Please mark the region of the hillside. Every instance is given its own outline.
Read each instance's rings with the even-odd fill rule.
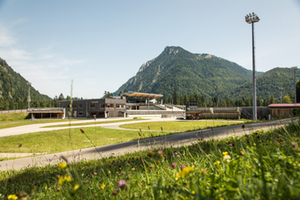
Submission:
[[[166,47],[162,53],[156,58],[147,62],[141,66],[136,76],[131,78],[116,91],[117,94],[125,89],[132,91],[139,91],[164,94],[166,96],[171,96],[176,88],[178,94],[181,95],[196,93],[209,97],[211,97],[222,92],[231,90],[237,86],[242,85],[251,80],[252,72],[230,61],[208,54],[193,54],[180,47]]]
[[[275,98],[279,100],[281,97],[281,90],[278,88],[283,88],[282,96],[286,96],[289,92],[293,94],[294,94],[294,72],[289,68],[275,68],[257,77],[257,96],[260,98],[266,98],[271,95]],[[221,98],[229,97],[235,99],[252,96],[252,80],[251,80],[231,90],[225,91],[219,94]],[[296,72],[296,81],[300,79],[300,73]]]
[[[27,83],[28,81],[24,79],[21,75],[13,70],[6,62],[6,61],[0,58],[0,99],[18,99],[18,98],[22,99],[27,98],[28,94],[28,87]],[[31,100],[50,100],[50,97],[49,97],[45,95],[41,94],[31,86],[30,91]]]

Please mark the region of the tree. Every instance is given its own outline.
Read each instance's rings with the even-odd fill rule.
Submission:
[[[64,100],[65,99],[63,94],[61,93],[59,96],[58,100]]]
[[[289,95],[285,95],[287,96],[284,96],[283,101],[283,103],[292,103],[292,101]]]
[[[179,104],[179,97],[177,93],[176,89],[174,89],[173,98],[172,97],[173,103],[174,104],[176,105]]]
[[[300,79],[296,84],[296,93],[297,99],[296,100],[298,104],[300,101]]]

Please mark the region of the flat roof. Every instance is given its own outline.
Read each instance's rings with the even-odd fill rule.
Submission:
[[[137,97],[150,98],[154,99],[164,96],[160,94],[141,93],[139,92],[135,92],[127,95],[129,97]]]
[[[272,108],[291,108],[300,107],[300,103],[274,103],[276,104],[271,104],[267,107]]]

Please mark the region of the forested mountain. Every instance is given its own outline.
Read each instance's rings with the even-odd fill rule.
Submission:
[[[272,96],[276,99],[281,99],[281,92],[280,88],[282,88],[282,95],[284,96],[290,94],[292,97],[294,94],[294,71],[289,68],[275,68],[269,71],[268,71],[257,77],[256,84],[257,82],[257,97],[262,98],[267,98],[268,96]],[[239,98],[252,96],[252,86],[253,88],[252,80],[251,80],[231,90],[221,92],[219,95],[220,98],[225,98],[227,97],[235,99],[239,99]],[[296,81],[300,80],[300,73],[296,72]]]
[[[147,62],[141,66],[136,76],[131,78],[116,91],[116,94],[124,90],[135,91],[141,91],[151,93],[159,93],[168,96],[172,96],[175,88],[179,96],[180,95],[192,94],[196,93],[209,98],[222,93],[225,91],[229,91],[236,87],[244,84],[251,80],[252,72],[230,61],[208,54],[193,54],[180,47],[166,47],[162,53],[156,58]]]
[[[28,87],[27,83],[28,81],[24,79],[21,75],[13,70],[6,62],[6,61],[0,58],[0,103],[1,101],[0,109],[18,109],[27,105]],[[31,100],[32,102],[39,101],[49,101],[52,99],[46,95],[41,94],[31,86],[30,91]],[[16,103],[23,105],[21,106],[15,106]],[[10,107],[9,104],[13,104]]]

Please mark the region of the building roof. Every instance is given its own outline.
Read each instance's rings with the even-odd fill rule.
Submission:
[[[141,93],[139,92],[134,92],[125,96],[132,97],[136,97],[149,98],[154,99],[164,96],[160,94]]]
[[[271,104],[267,107],[272,108],[291,108],[300,107],[300,103],[274,103],[276,104]]]

